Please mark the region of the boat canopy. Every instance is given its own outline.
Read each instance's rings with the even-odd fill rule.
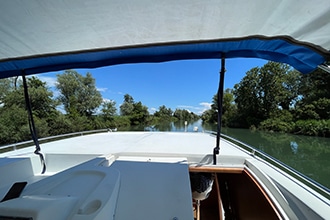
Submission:
[[[26,75],[73,68],[93,68],[118,64],[146,62],[159,62],[186,59],[204,59],[221,58],[224,53],[225,58],[246,57],[253,57],[286,63],[303,73],[308,73],[330,60],[330,5],[328,0],[287,0],[283,1],[273,0],[252,0],[248,1],[232,0],[168,0],[164,1],[156,0],[99,0],[87,1],[73,0],[69,1],[35,0],[23,1],[19,0],[1,1],[0,14],[0,78],[10,77],[24,74]]]

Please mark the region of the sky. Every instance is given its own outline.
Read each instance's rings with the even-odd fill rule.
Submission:
[[[83,76],[89,71],[96,80],[96,87],[100,92],[104,100],[112,100],[116,102],[117,111],[123,102],[124,95],[128,94],[132,96],[135,102],[141,101],[143,105],[147,106],[151,114],[158,110],[160,106],[164,105],[174,111],[177,109],[185,109],[200,115],[204,111],[210,108],[212,100],[218,89],[219,79],[219,73],[221,66],[221,60],[210,59],[212,60],[193,60],[175,61],[159,63],[126,64],[94,69],[74,69]],[[267,62],[266,60],[251,58],[226,59],[225,69],[226,67],[224,88],[233,88],[235,84],[240,82],[245,75],[247,71],[256,66],[261,67]],[[47,83],[48,87],[54,91],[54,97],[57,97],[59,93],[55,90],[56,75],[65,71],[58,71],[36,75],[39,79]]]

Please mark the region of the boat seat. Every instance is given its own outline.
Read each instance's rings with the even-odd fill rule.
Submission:
[[[69,219],[113,219],[119,188],[120,179],[118,170],[109,167],[103,166],[105,158],[96,158],[87,162],[46,178],[32,184],[28,185],[19,198],[13,199],[0,203],[0,210],[1,216],[28,218],[33,218],[34,220],[43,219],[48,219],[51,215],[53,220]]]
[[[6,178],[1,178],[0,185],[0,198],[3,198],[13,184],[13,183],[17,182],[26,181],[32,177],[30,176],[34,176],[33,170],[30,158],[24,157],[7,157],[3,158],[0,158],[0,173],[4,175],[5,173]]]

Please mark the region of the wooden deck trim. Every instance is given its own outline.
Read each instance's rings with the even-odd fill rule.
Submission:
[[[189,169],[190,172],[203,172],[220,173],[235,173],[239,174],[243,173],[244,169],[243,167],[214,167],[202,166],[198,167],[190,166]]]
[[[220,191],[218,179],[217,175],[215,175],[215,180],[216,188],[218,203],[219,216],[220,220],[222,220],[222,214],[223,216],[222,209],[222,203]]]

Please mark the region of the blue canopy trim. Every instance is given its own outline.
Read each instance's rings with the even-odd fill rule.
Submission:
[[[160,62],[188,59],[220,59],[223,52],[226,58],[235,58],[239,57],[252,58],[260,58],[283,63],[287,63],[302,73],[307,73],[311,72],[326,61],[330,60],[330,52],[314,45],[298,42],[288,37],[281,37],[271,38],[254,36],[247,38],[200,42],[188,42],[184,43],[170,42],[165,44],[149,45],[142,45],[118,48],[109,48],[96,50],[76,51],[58,54],[47,54],[31,57],[16,58],[0,61],[0,78],[10,77],[20,75],[23,69],[26,75],[78,68],[95,68],[120,64],[137,63]]]

